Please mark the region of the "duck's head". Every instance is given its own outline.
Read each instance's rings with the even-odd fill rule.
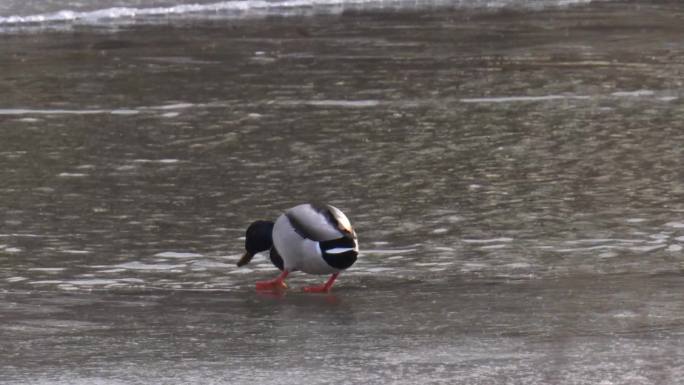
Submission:
[[[251,223],[247,229],[245,237],[245,246],[246,252],[237,263],[238,267],[245,265],[250,262],[254,255],[260,252],[268,250],[273,246],[273,241],[272,234],[274,223],[270,221],[259,220]]]

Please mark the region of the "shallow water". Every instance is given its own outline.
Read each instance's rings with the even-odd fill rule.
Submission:
[[[5,31],[2,37],[0,127],[0,289],[3,353],[0,381],[8,383],[318,383],[609,384],[676,383],[682,375],[682,267],[684,240],[682,93],[684,50],[681,5],[601,2],[579,7],[541,9],[413,8],[353,10],[338,14],[239,19],[192,19],[129,25],[75,25],[57,30]],[[341,277],[330,296],[303,295],[297,288],[325,278],[293,274],[287,294],[254,293],[254,281],[276,275],[266,258],[257,257],[249,267],[237,269],[245,226],[252,220],[273,218],[283,209],[308,200],[326,200],[347,212],[359,234],[362,252],[359,262]]]

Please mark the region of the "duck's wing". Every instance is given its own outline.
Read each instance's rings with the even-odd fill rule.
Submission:
[[[286,211],[285,215],[296,232],[304,238],[319,242],[322,241],[328,241],[345,237],[355,237],[355,234],[347,217],[338,209],[329,205],[304,204],[292,208]]]

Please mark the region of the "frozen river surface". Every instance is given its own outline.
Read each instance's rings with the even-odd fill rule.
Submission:
[[[684,130],[684,41],[684,6],[675,3],[599,2],[570,6],[531,7],[521,0],[506,8],[453,5],[357,6],[343,12],[286,11],[287,16],[155,18],[131,21],[0,25],[0,216],[0,383],[21,384],[677,384],[684,376]],[[244,229],[251,220],[274,218],[282,209],[309,200],[327,201],[346,211],[359,233],[362,251],[359,262],[342,275],[330,295],[304,295],[298,288],[326,278],[293,274],[287,293],[256,293],[253,283],[277,273],[263,256],[241,270],[234,266],[241,253]]]

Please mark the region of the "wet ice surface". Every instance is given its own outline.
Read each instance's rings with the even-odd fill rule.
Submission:
[[[2,360],[1,381],[11,383],[254,383],[461,383],[466,384],[517,383],[607,384],[676,383],[683,373],[682,262],[684,239],[681,72],[684,61],[680,5],[600,3],[581,7],[535,11],[420,10],[354,12],[337,16],[294,17],[244,21],[205,21],[3,36],[0,148],[0,281]],[[329,201],[347,212],[360,236],[362,255],[358,263],[340,278],[331,296],[302,295],[297,288],[325,279],[294,274],[283,296],[254,293],[253,281],[276,275],[265,257],[237,270],[244,228],[252,219],[273,218],[284,208],[312,199]]]
[[[679,276],[623,276],[568,278],[511,282],[464,279],[452,276],[429,282],[392,278],[361,279],[353,276],[333,294],[313,296],[290,291],[282,296],[255,294],[251,289],[207,292],[161,290],[134,292],[112,291],[91,293],[15,292],[4,294],[1,333],[10,365],[3,370],[4,378],[18,378],[46,384],[101,383],[265,383],[269,384],[382,383],[409,384],[419,382],[484,384],[499,383],[674,383],[682,374],[684,360],[681,353],[682,305],[678,298],[682,287]]]

